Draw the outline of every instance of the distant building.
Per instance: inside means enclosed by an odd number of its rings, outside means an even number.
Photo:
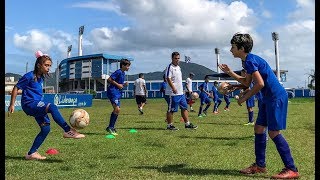
[[[11,95],[12,90],[17,83],[17,81],[14,81],[14,77],[5,77],[5,95]],[[18,94],[21,94],[22,92],[22,90],[18,90]]]
[[[59,85],[60,89],[59,92],[64,93],[62,92],[80,93],[88,89],[92,89],[96,91],[106,91],[107,85],[107,79],[111,73],[115,71],[120,68],[120,59],[128,59],[129,61],[133,61],[133,59],[129,57],[115,55],[105,54],[94,54],[90,55],[79,56],[73,57],[62,60],[59,66],[59,81],[60,79]]]

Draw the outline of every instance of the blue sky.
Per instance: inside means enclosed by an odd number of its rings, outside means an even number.
[[[85,26],[83,37],[83,55],[95,53],[104,53],[129,56],[135,59],[128,74],[132,74],[162,71],[170,61],[170,55],[172,51],[178,51],[182,54],[190,56],[192,62],[200,64],[216,71],[214,48],[220,48],[220,61],[230,65],[232,69],[237,70],[241,68],[240,60],[232,57],[230,51],[230,39],[235,32],[244,32],[252,34],[254,41],[254,47],[252,52],[266,59],[271,66],[275,68],[274,46],[271,36],[271,32],[278,32],[280,38],[279,43],[280,69],[288,70],[287,82],[283,84],[287,87],[304,87],[307,79],[306,73],[310,73],[311,69],[315,69],[315,0],[245,0],[241,1],[221,0],[157,0],[152,1],[138,0],[110,0],[88,1],[78,0],[60,1],[48,0],[44,1],[36,0],[25,1],[11,0],[5,0],[5,71],[21,74],[25,73],[25,66],[28,61],[30,71],[34,62],[34,52],[39,49],[51,55],[54,60],[54,67],[56,67],[56,62],[65,59],[67,55],[67,46],[73,45],[71,56],[78,56],[78,29],[81,25]]]

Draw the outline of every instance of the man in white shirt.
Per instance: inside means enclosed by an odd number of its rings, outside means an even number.
[[[188,103],[190,107],[190,111],[193,112],[194,112],[194,110],[192,106],[192,105],[194,102],[192,99],[192,78],[193,78],[195,74],[191,72],[189,75],[189,76],[186,80],[185,87],[186,85],[186,95],[187,103]]]
[[[135,80],[134,85],[134,97],[136,98],[136,102],[138,106],[138,111],[139,109],[140,114],[143,114],[143,108],[146,102],[146,94],[147,96],[146,84],[144,79],[144,75],[145,74],[141,73],[139,74],[139,78]]]
[[[173,52],[171,56],[172,60],[172,62],[166,67],[165,74],[166,79],[168,84],[166,88],[166,92],[165,94],[169,95],[168,100],[167,127],[168,130],[178,130],[178,128],[174,127],[172,123],[173,121],[173,113],[178,111],[178,106],[180,107],[181,111],[181,115],[185,123],[185,128],[190,129],[196,129],[197,127],[198,126],[192,124],[189,120],[188,113],[187,108],[188,110],[188,104],[187,106],[186,98],[183,92],[182,74],[179,65],[180,58],[180,54],[177,52]]]

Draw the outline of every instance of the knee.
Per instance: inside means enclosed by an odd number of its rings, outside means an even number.
[[[116,114],[119,114],[120,112],[120,107],[116,107],[113,112]]]
[[[41,133],[45,135],[49,134],[50,130],[51,130],[50,125],[50,123],[43,123],[40,125],[41,131]]]
[[[54,111],[58,110],[58,107],[57,106],[53,104],[49,104],[48,107],[48,111],[50,114],[53,110]]]
[[[268,131],[269,137],[272,139],[278,135],[279,133],[280,135],[280,131]]]

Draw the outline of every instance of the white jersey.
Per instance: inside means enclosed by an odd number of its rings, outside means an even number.
[[[189,76],[186,80],[186,85],[187,87],[186,91],[188,92],[188,88],[191,93],[192,91],[192,80]]]
[[[135,95],[146,95],[145,92],[144,88],[146,84],[144,79],[140,78],[139,78],[137,79],[136,79],[134,83],[135,87]]]
[[[168,82],[165,92],[166,95],[176,96],[177,95],[183,95],[183,91],[182,76],[181,68],[172,64],[171,64],[166,68],[165,72],[165,76],[166,78],[170,78],[174,86],[177,91],[177,94],[175,94],[172,92],[172,88],[170,86]]]

